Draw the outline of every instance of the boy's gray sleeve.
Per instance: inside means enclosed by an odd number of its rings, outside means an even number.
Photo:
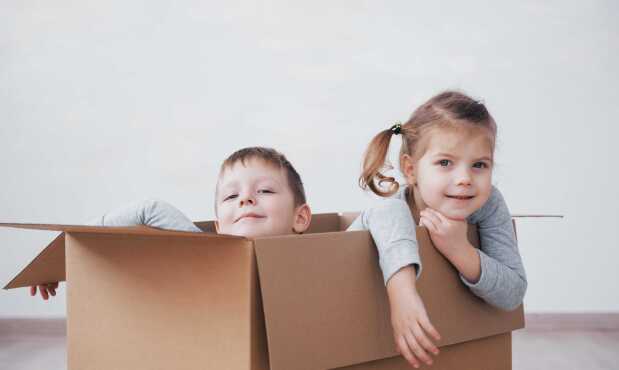
[[[478,296],[490,304],[505,310],[512,310],[518,307],[523,301],[527,286],[527,280],[521,257],[519,253],[511,216],[506,204],[500,192],[494,186],[490,198],[482,208],[471,215],[468,221],[478,225],[480,240],[480,248],[479,253],[481,265],[481,275],[479,281],[474,284],[470,283],[460,274],[461,280]]]
[[[404,200],[391,198],[383,200],[380,205],[364,210],[349,227],[346,231],[363,230],[369,230],[378,250],[380,267],[382,271],[385,284],[400,269],[409,265],[415,265],[418,278],[422,269],[415,232],[415,224],[408,206]]]
[[[163,201],[154,199],[149,199],[136,202],[110,212],[87,223],[88,225],[101,226],[132,226],[143,225],[162,229],[179,231],[202,232],[199,228],[181,212],[173,206]]]

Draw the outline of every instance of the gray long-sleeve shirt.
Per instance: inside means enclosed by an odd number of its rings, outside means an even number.
[[[461,281],[475,294],[490,304],[505,310],[515,309],[522,303],[527,287],[527,280],[521,257],[519,253],[510,213],[504,200],[498,189],[493,187],[489,199],[482,207],[467,218],[468,223],[478,225],[480,240],[480,249],[478,249],[481,265],[481,275],[478,282],[472,283],[468,281],[460,274]],[[401,189],[396,195],[383,201],[377,206],[364,210],[347,230],[369,230],[375,242],[379,255],[379,263],[382,270],[385,283],[400,269],[409,265],[416,265],[418,277],[422,270],[415,230],[415,223],[405,198],[405,189]]]
[[[202,231],[188,218],[179,210],[170,204],[160,200],[154,199],[147,199],[132,203],[120,208],[111,211],[102,216],[88,222],[87,225],[102,226],[132,226],[143,225],[168,230],[198,232]]]

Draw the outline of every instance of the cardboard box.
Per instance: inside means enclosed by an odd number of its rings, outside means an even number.
[[[0,226],[62,231],[60,235],[4,288],[8,289],[66,279],[68,368],[76,370],[109,369],[325,370],[330,369],[367,370],[411,368],[395,350],[387,298],[374,244],[368,231],[343,232],[355,214],[314,214],[311,228],[307,234],[249,239],[224,235],[165,231],[143,227],[123,227],[119,228],[36,224],[4,224]],[[441,352],[431,369],[482,369],[495,370],[511,368],[511,331],[524,327],[523,307],[507,312],[491,307],[475,296],[462,284],[455,269],[434,248],[425,228],[418,228],[417,232],[424,269],[417,285],[433,324],[442,335]],[[213,231],[212,222],[195,223],[204,230]],[[468,237],[477,245],[476,230],[472,227]]]

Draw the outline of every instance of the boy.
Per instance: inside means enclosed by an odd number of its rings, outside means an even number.
[[[250,238],[262,236],[302,233],[308,229],[311,219],[311,211],[306,201],[304,188],[300,176],[284,155],[270,148],[258,147],[248,147],[237,151],[224,160],[220,169],[215,195],[216,233],[241,236]],[[145,200],[111,212],[89,223],[98,226],[129,226],[144,225],[162,229],[195,232],[203,232],[183,214],[170,204],[157,200]],[[47,300],[50,294],[55,297],[58,282],[38,285],[42,299]],[[32,285],[30,292],[32,296],[36,295],[37,287]]]

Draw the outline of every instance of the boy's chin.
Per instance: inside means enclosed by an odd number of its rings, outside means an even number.
[[[230,235],[240,236],[248,238],[264,237],[269,236],[274,236],[287,234],[278,230],[274,230],[267,228],[263,228],[257,227],[253,228],[249,228],[245,228],[233,231],[235,233]]]

